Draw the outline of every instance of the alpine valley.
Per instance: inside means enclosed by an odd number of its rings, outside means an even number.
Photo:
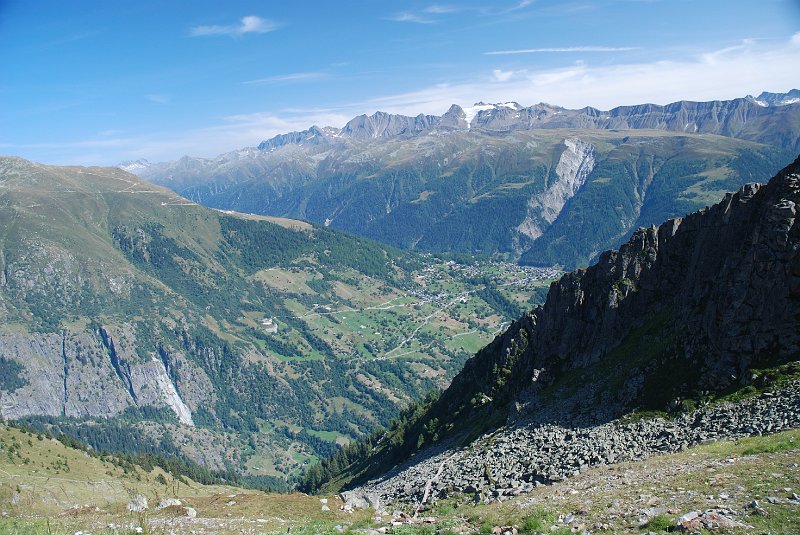
[[[461,533],[630,532],[714,528],[789,533],[799,530],[800,324],[800,90],[731,100],[572,110],[544,104],[527,107],[512,103],[453,106],[442,116],[361,115],[340,129],[312,127],[211,159],[188,158],[166,163],[128,162],[117,167],[59,167],[0,157],[0,416],[12,425],[0,425],[0,531],[51,533],[51,526],[30,515],[56,516],[59,529],[141,533],[155,530],[206,533]],[[261,494],[251,488],[327,493],[324,497]]]
[[[17,158],[0,158],[1,236],[0,325],[0,416],[76,436],[98,450],[169,454],[210,468],[250,475],[253,484],[286,489],[286,479],[318,455],[330,454],[340,444],[387,425],[405,404],[448,383],[466,359],[542,296],[558,271],[491,262],[467,263],[416,255],[301,221],[227,214],[201,206],[116,168],[70,168],[39,165]]]
[[[800,157],[765,185],[749,184],[709,208],[638,231],[621,248],[603,253],[595,265],[566,274],[551,286],[545,303],[523,316],[465,364],[446,391],[407,410],[369,454],[345,452],[310,471],[304,487],[314,489],[348,484],[355,489],[343,494],[353,506],[404,502],[417,508],[458,495],[460,503],[502,501],[578,475],[594,467],[682,451],[699,444],[774,433],[800,427],[800,227],[796,214],[800,196]],[[758,503],[742,503],[745,486],[735,490],[738,500],[679,519],[682,532],[704,527],[744,528],[741,519],[724,524],[726,518],[757,513]],[[655,513],[640,512],[632,527],[614,515],[604,516],[620,529],[643,526]],[[590,508],[585,507],[565,522],[574,531]],[[725,480],[726,469],[708,481],[708,491]],[[656,500],[649,506],[669,507],[668,500]],[[787,533],[798,527],[796,512],[791,523]],[[586,503],[597,505],[595,491]]]

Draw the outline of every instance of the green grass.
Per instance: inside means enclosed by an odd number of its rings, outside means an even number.
[[[642,527],[643,530],[660,532],[658,531],[667,531],[675,526],[675,520],[671,517],[663,514],[659,514],[650,519],[645,526]]]
[[[394,535],[437,535],[437,530],[435,526],[419,526],[405,525],[403,526],[392,527],[390,534]]]
[[[520,524],[520,533],[525,534],[530,534],[546,530],[549,530],[549,526],[556,520],[556,515],[553,514],[543,509],[536,509],[522,518]]]
[[[760,437],[748,437],[733,441],[723,441],[698,447],[698,451],[710,453],[718,455],[755,455],[800,450],[800,430],[792,430]]]
[[[307,429],[307,432],[312,435],[320,438],[329,442],[336,442],[341,435],[339,433],[331,431],[322,431]]]

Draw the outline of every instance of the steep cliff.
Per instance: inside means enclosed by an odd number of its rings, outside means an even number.
[[[519,232],[531,239],[535,240],[542,236],[547,227],[555,221],[561,213],[565,205],[585,183],[594,166],[595,160],[593,146],[576,138],[568,138],[563,141],[564,147],[554,171],[555,179],[544,192],[531,197],[528,202],[528,214],[518,228]]]
[[[537,444],[512,457],[521,467],[510,471],[505,483],[514,479],[510,473],[531,465],[529,483],[561,477],[573,466],[611,461],[698,442],[708,433],[732,436],[800,425],[795,384],[780,405],[747,402],[740,413],[724,408],[700,414],[691,413],[697,403],[707,403],[725,394],[768,383],[777,376],[797,374],[800,346],[800,232],[796,211],[800,200],[800,158],[765,185],[749,184],[710,208],[654,227],[639,229],[620,250],[604,252],[596,265],[566,275],[552,285],[545,303],[520,319],[468,362],[441,397],[411,411],[388,434],[371,458],[358,460],[343,477],[373,477],[423,450],[383,481],[367,486],[388,495],[398,493],[402,498],[419,497],[421,483],[444,470],[451,458],[460,459],[449,472],[472,471],[482,485],[494,484],[488,468],[508,470],[509,453],[525,444]],[[615,420],[632,410],[687,412],[684,424],[657,423],[642,427],[626,427]],[[503,430],[459,453],[455,449],[494,427],[506,425]],[[673,433],[665,443],[663,430]]]

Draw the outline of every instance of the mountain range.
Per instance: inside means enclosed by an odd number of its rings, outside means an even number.
[[[304,131],[278,135],[257,145],[208,159],[185,157],[177,161],[154,164],[144,161],[128,162],[120,166],[152,182],[163,185],[196,202],[221,209],[302,219],[351,232],[403,248],[436,252],[483,253],[535,265],[585,266],[601,252],[625,241],[636,228],[680,216],[712,203],[726,191],[777,171],[800,150],[800,107],[797,89],[784,94],[765,93],[727,101],[697,102],[682,101],[662,106],[650,104],[619,107],[606,111],[588,107],[576,110],[545,104],[524,107],[514,102],[495,104],[478,103],[467,109],[454,105],[443,115],[404,116],[378,112],[353,118],[342,128],[312,127]]]

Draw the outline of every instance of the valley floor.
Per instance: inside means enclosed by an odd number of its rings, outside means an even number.
[[[736,527],[694,531],[700,532],[794,534],[800,531],[800,430],[699,446],[680,453],[589,469],[566,481],[537,488],[527,494],[502,501],[476,504],[466,496],[441,501],[431,509],[419,511],[417,519],[401,517],[397,511],[358,510],[347,513],[338,498],[298,495],[272,495],[229,487],[200,485],[189,481],[178,484],[161,471],[122,470],[110,461],[102,461],[48,439],[42,440],[14,429],[0,428],[3,448],[0,452],[0,533],[24,534],[33,533],[73,534],[78,533],[300,533],[305,534],[366,533],[415,534],[492,533],[493,528],[515,526],[519,533],[663,533],[683,515],[713,511]],[[140,494],[148,499],[151,508],[141,513],[131,513],[126,506]],[[176,496],[182,504],[155,509],[160,500]]]

